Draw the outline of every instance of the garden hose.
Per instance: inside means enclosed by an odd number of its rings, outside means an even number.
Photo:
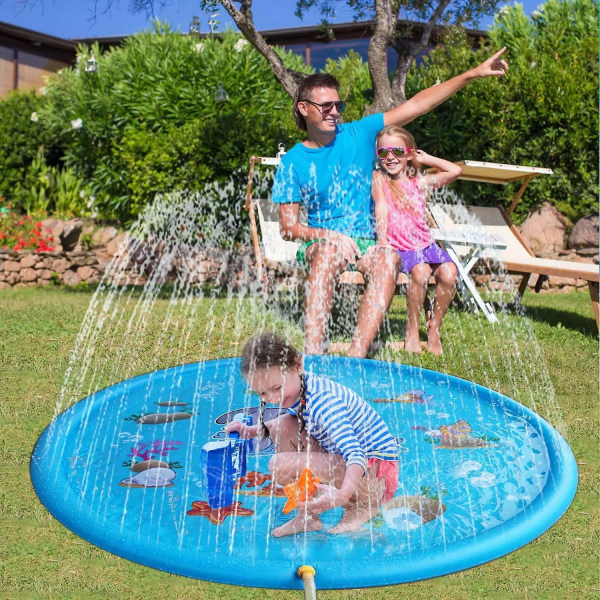
[[[314,580],[315,570],[314,568],[308,565],[304,565],[299,567],[297,571],[297,575],[302,579],[304,587],[304,596],[305,600],[317,600],[315,582]]]

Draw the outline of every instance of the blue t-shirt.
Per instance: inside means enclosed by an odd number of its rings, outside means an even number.
[[[376,239],[376,232],[373,203],[371,197],[371,182],[375,153],[374,143],[377,134],[383,127],[383,113],[378,113],[350,123],[337,125],[335,139],[329,144],[318,149],[308,148],[299,143],[283,156],[275,176],[271,201],[278,203],[300,203],[306,206],[309,226],[334,230],[352,237]]]

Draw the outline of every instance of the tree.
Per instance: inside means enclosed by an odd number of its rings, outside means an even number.
[[[430,45],[436,27],[450,25],[460,26],[466,23],[477,23],[481,17],[495,13],[502,0],[346,0],[346,4],[353,9],[355,19],[373,19],[373,24],[368,53],[369,70],[374,94],[373,103],[367,108],[366,113],[385,111],[405,101],[405,87],[407,74],[416,57]],[[289,95],[293,97],[298,84],[305,74],[285,67],[280,58],[257,30],[252,15],[252,0],[200,0],[200,7],[210,13],[218,10],[218,5],[222,6],[234,21],[243,35],[267,61],[274,75]],[[329,25],[340,0],[296,0],[296,14],[301,18],[310,9],[315,8],[320,12],[323,27],[331,33]],[[153,15],[155,7],[165,6],[169,0],[131,0],[130,9],[134,12],[146,12]],[[398,54],[397,65],[390,80],[387,69],[387,50],[390,46]],[[118,4],[120,0],[105,0],[105,11]],[[95,8],[99,0],[94,0]]]
[[[477,22],[481,17],[495,12],[501,0],[347,0],[347,4],[354,9],[354,19],[373,18],[373,34],[370,41],[368,53],[369,70],[375,99],[366,113],[385,111],[405,101],[405,85],[408,72],[416,57],[429,45],[436,26],[452,24],[460,26],[466,22]],[[275,76],[292,97],[301,74],[286,69],[277,55],[268,45],[255,27],[252,16],[252,0],[240,0],[238,9],[232,0],[203,0],[200,7],[213,11],[219,3],[233,19],[242,33],[267,60]],[[323,20],[322,24],[327,29],[329,25],[329,19],[335,15],[337,0],[297,0],[296,14],[301,18],[310,8],[318,8]],[[398,55],[397,65],[390,81],[387,70],[387,47],[392,47]]]

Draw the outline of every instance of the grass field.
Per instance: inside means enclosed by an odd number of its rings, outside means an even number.
[[[501,391],[533,409],[550,422],[566,437],[579,463],[580,481],[574,502],[558,523],[532,543],[491,563],[445,577],[403,585],[359,590],[318,592],[321,599],[361,598],[375,600],[408,597],[412,600],[437,598],[590,599],[600,597],[598,549],[599,514],[598,489],[598,337],[587,292],[525,296],[526,315],[502,314],[500,326],[492,327],[480,316],[452,310],[444,324],[445,354],[438,358],[428,355],[417,357],[382,350],[374,358],[387,358],[449,373]],[[0,296],[0,411],[3,430],[1,453],[2,567],[0,588],[4,599],[150,599],[276,598],[282,600],[302,597],[299,591],[266,590],[214,584],[160,572],[120,558],[91,545],[64,528],[40,505],[29,480],[29,459],[36,440],[52,418],[69,363],[78,367],[83,358],[71,355],[92,297],[92,291],[52,288],[1,291]],[[277,305],[268,314],[259,306],[260,298],[236,298],[207,295],[180,308],[161,296],[148,305],[139,305],[139,292],[121,297],[122,314],[116,327],[96,342],[94,349],[95,380],[72,377],[72,387],[82,397],[89,390],[143,372],[194,361],[238,355],[244,340],[265,325],[283,332],[298,344],[303,340],[299,321]],[[396,299],[390,313],[389,329],[395,337],[402,334],[405,312],[404,298]]]

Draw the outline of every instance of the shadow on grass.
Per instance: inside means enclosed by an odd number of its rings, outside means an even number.
[[[580,332],[587,336],[597,338],[598,332],[594,318],[587,317],[575,312],[548,307],[536,306],[525,306],[525,316],[534,321],[547,324],[554,327],[560,327]]]
[[[209,298],[224,299],[236,295],[245,296],[247,292],[241,294],[240,292],[232,291],[225,286],[213,285],[204,285],[200,286],[191,286],[198,297]],[[61,289],[70,294],[92,294],[96,292],[100,284],[93,284],[81,283],[75,286],[62,286]],[[121,294],[127,294],[134,298],[140,298],[144,292],[146,286],[142,285],[129,285],[125,286],[118,286],[115,290]],[[176,286],[170,282],[161,285],[156,296],[159,299],[172,299]],[[181,296],[181,288],[179,288],[178,298]],[[106,291],[110,290],[107,286]]]

